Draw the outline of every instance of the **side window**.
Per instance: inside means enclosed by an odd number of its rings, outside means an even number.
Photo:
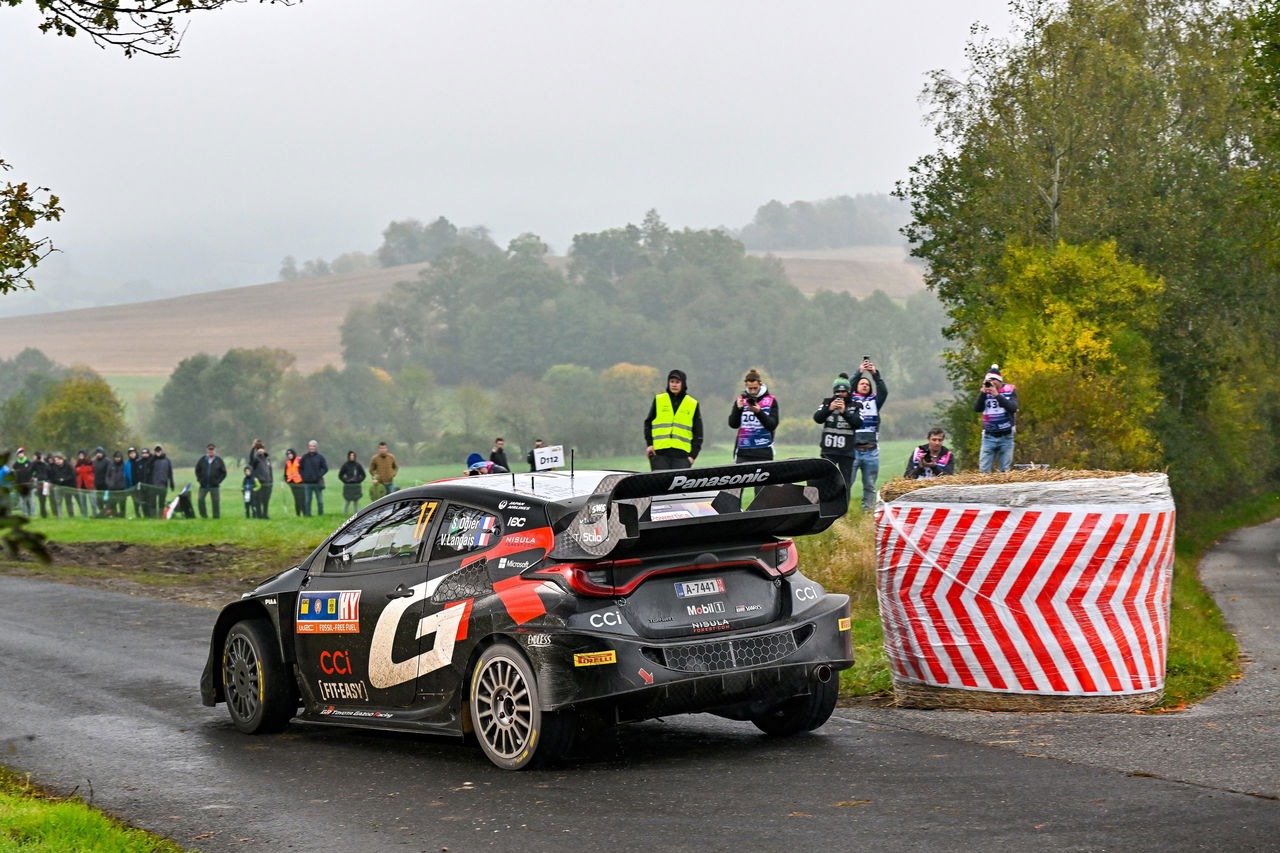
[[[487,548],[501,537],[501,524],[495,515],[475,508],[452,504],[447,509],[436,534],[431,553],[431,560],[447,559]]]
[[[331,540],[325,565],[325,573],[357,572],[398,567],[419,561],[421,543],[438,505],[437,501],[414,501],[397,503],[358,519]]]

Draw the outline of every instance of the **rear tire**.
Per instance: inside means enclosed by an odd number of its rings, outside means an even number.
[[[283,729],[297,711],[296,689],[282,659],[270,624],[264,618],[239,621],[229,631],[224,644],[222,659],[222,673],[225,697],[231,719],[236,728],[248,734],[273,733]]]
[[[563,756],[572,744],[576,729],[576,721],[572,714],[564,712],[553,713],[541,711],[539,689],[532,669],[520,651],[506,642],[499,642],[485,650],[475,665],[470,683],[469,704],[475,736],[487,758],[500,769],[523,770]]]
[[[768,712],[752,718],[751,722],[764,733],[771,736],[789,736],[814,730],[822,726],[830,717],[834,710],[838,696],[838,679],[833,677],[826,682],[814,682],[811,694],[789,698]]]

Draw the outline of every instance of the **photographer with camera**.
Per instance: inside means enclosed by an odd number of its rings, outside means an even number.
[[[854,443],[856,431],[863,425],[857,407],[852,401],[852,383],[847,373],[840,373],[832,384],[832,396],[824,399],[812,417],[815,422],[823,425],[820,441],[820,453],[822,458],[827,459],[837,465],[847,484],[851,484],[853,475],[852,471],[855,454]]]
[[[776,398],[771,395],[758,370],[751,367],[743,377],[744,387],[731,407],[727,425],[738,430],[734,454],[734,462],[765,461],[774,459],[773,445],[774,435],[780,420],[780,410]]]
[[[992,364],[985,375],[973,407],[982,417],[982,437],[978,470],[983,473],[991,473],[994,463],[1000,472],[1010,471],[1013,459],[1018,399],[1015,386],[1004,381],[998,364]]]
[[[945,430],[935,427],[927,433],[927,442],[914,449],[908,462],[904,477],[911,479],[930,478],[954,474],[954,454],[943,443],[945,439]]]

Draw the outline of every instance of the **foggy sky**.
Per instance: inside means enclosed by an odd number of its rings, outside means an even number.
[[[7,178],[51,187],[67,207],[63,222],[43,229],[63,251],[36,271],[37,292],[0,297],[0,316],[86,304],[83,292],[114,302],[274,280],[285,254],[301,260],[376,249],[388,221],[444,215],[458,225],[486,224],[500,243],[531,230],[562,253],[574,234],[636,222],[652,207],[673,227],[742,226],[762,203],[889,191],[914,160],[935,147],[917,99],[930,69],[960,70],[971,23],[983,22],[998,36],[1010,28],[1005,0],[843,0],[789,4],[724,0],[441,3],[424,0],[310,0],[291,8],[245,4],[191,17],[179,59],[125,58],[88,41],[40,34],[34,4],[0,8],[0,68],[8,82],[0,124],[0,156],[15,167]]]

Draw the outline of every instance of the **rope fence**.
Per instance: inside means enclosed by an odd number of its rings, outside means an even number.
[[[307,514],[307,488],[301,484],[274,484],[249,491],[224,484],[217,489],[204,489],[193,483],[175,489],[147,484],[139,484],[119,490],[85,489],[39,481],[24,491],[10,484],[7,495],[11,511],[31,517],[152,518],[212,517],[215,513],[222,517],[268,518]],[[312,490],[311,514],[317,514],[322,505],[326,515],[346,515],[343,484],[333,483],[326,488]],[[371,484],[365,483],[362,487],[358,505],[362,506],[372,501]],[[0,492],[0,501],[7,496]]]

